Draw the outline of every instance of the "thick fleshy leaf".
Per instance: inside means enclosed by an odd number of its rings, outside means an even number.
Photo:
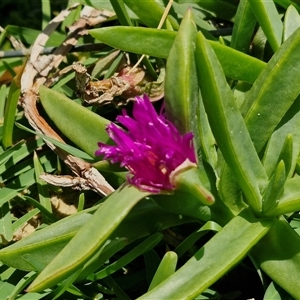
[[[111,46],[125,51],[139,54],[143,54],[161,58],[167,58],[177,33],[169,30],[161,30],[149,28],[122,26],[116,26],[90,30],[89,33],[98,40]],[[234,79],[253,83],[265,66],[265,62],[223,45],[218,42],[208,41],[213,48],[221,64],[226,76]]]
[[[214,195],[215,199],[215,203],[207,207],[210,209],[211,219],[209,220],[216,222],[221,226],[225,225],[234,217],[235,213],[229,208],[224,203],[220,198],[218,189],[217,185],[218,181],[218,177],[215,170],[208,164],[200,158],[198,162],[199,168],[199,177],[202,183],[206,188],[208,190]]]
[[[286,174],[288,178],[292,177],[294,173],[300,149],[300,134],[299,130],[300,122],[300,98],[299,95],[288,111],[282,119],[272,134],[268,142],[264,155],[263,160],[263,164],[267,174],[270,177],[280,159],[282,159],[285,161],[286,169]]]
[[[31,235],[5,248],[0,251],[0,260],[6,264],[15,268],[23,270],[33,270],[32,266],[23,258],[26,254],[45,265],[51,262],[53,259],[63,248],[83,225],[91,218],[91,214],[97,209],[93,208],[87,211],[67,217],[41,230],[37,231]],[[167,213],[161,209],[151,201],[147,200],[139,202],[135,208],[131,211],[112,235],[111,238],[122,237],[126,236],[128,243],[151,234],[157,230],[157,224],[160,224],[162,230],[163,229],[193,221],[191,219],[184,216],[181,218],[174,214]],[[135,226],[138,222],[139,226]]]
[[[172,251],[168,251],[164,256],[161,261],[160,265],[159,265],[157,270],[149,287],[149,291],[150,290],[157,286],[171,275],[174,274],[176,267],[178,258],[176,253]]]
[[[45,111],[61,132],[79,147],[92,157],[94,157],[98,142],[108,143],[109,138],[105,129],[110,122],[102,117],[81,106],[60,93],[45,87],[46,86],[40,86],[40,99]]]
[[[284,162],[285,166],[285,171],[287,177],[291,170],[292,174],[294,171],[294,169],[291,169],[292,164],[295,166],[293,163],[293,138],[291,134],[289,133],[286,138],[283,145],[280,154],[279,152],[279,156],[276,157],[277,163],[281,160]],[[269,172],[269,178],[273,172],[274,174],[274,168],[270,169],[272,170],[268,170]],[[270,153],[269,147],[268,150],[267,148],[268,152],[269,155],[265,157],[270,159],[269,157],[273,158]],[[295,158],[294,160],[294,163],[296,162]],[[297,151],[297,155],[298,153],[300,151]]]
[[[278,158],[278,161],[283,161],[285,165],[285,169],[286,177],[291,170],[291,168],[293,157],[293,136],[290,134],[288,134],[283,145],[282,149]]]
[[[222,200],[225,204],[228,207],[236,214],[240,213],[241,211],[247,207],[247,205],[244,201],[243,197],[243,193],[233,173],[230,168],[226,165],[225,165],[222,170],[220,174],[220,179],[218,185],[220,196]]]
[[[300,16],[296,8],[292,5],[290,5],[287,10],[284,17],[283,32],[283,41],[284,41],[289,38],[289,36],[293,34],[295,30],[297,30],[300,26]]]
[[[50,262],[69,241],[75,234],[91,216],[91,215],[87,213],[77,214],[61,220],[41,230],[37,231],[31,235],[5,248],[1,249],[0,254],[0,260],[9,266],[22,270],[35,270],[24,258],[24,255],[29,254],[31,257],[45,265]]]
[[[101,247],[99,251],[86,263],[76,280],[78,282],[79,282],[86,279],[89,275],[93,274],[92,276],[95,281],[95,278],[93,273],[97,270],[98,270],[100,266],[104,265],[109,259],[128,244],[128,239],[124,237],[117,238],[108,240],[103,247]],[[105,275],[109,276],[109,272]],[[114,268],[117,269],[118,271],[118,268]]]
[[[156,28],[159,24],[165,8],[160,5],[157,1],[151,0],[144,1],[128,0],[123,0],[126,5],[149,27],[151,27]],[[170,16],[167,18],[167,22],[169,22],[174,29],[178,29],[178,24],[174,18]]]
[[[208,189],[207,190],[202,182],[201,183],[199,171],[195,166],[191,167],[189,163],[184,163],[175,170],[171,175],[172,180],[176,187],[176,192],[180,192],[187,197],[194,198],[200,203],[204,205],[213,205],[215,200],[214,197]]]
[[[203,9],[209,12],[214,16],[218,18],[230,21],[234,18],[236,12],[237,6],[231,1],[224,1],[222,0],[217,2],[214,0],[207,0],[203,1],[195,0],[180,0],[177,2],[182,3],[188,3],[188,4],[192,3],[196,3],[199,7],[199,9]]]
[[[254,147],[243,119],[237,106],[232,92],[227,84],[224,74],[216,56],[211,47],[201,33],[198,33],[196,43],[196,61],[200,87],[206,112],[208,116],[209,122],[217,143],[228,165],[234,174],[238,182],[246,196],[248,203],[257,214],[261,211],[261,196],[260,191],[266,183],[267,177]]]
[[[178,192],[176,192],[175,196],[163,195],[154,196],[153,199],[156,204],[164,210],[180,217],[182,216],[186,216],[195,218],[195,220],[208,221],[211,217],[211,212],[209,207],[205,206],[198,200],[193,197],[189,198],[185,198],[186,194]]]
[[[216,169],[217,165],[217,161],[218,159],[216,147],[216,142],[209,124],[207,116],[205,112],[203,101],[199,94],[200,99],[199,104],[199,109],[198,126],[199,134],[201,149],[201,153],[203,157],[203,161],[204,160],[209,163],[214,170]]]
[[[165,89],[165,108],[167,117],[176,127],[182,134],[192,131],[196,142],[198,139],[198,127],[197,129],[198,120],[196,112],[199,110],[199,95],[196,69],[194,57],[195,41],[197,30],[193,18],[192,11],[188,10],[182,21],[178,32],[176,36],[168,57],[166,68]],[[189,81],[185,79],[189,77]]]
[[[272,282],[271,282],[266,291],[264,296],[263,300],[294,300],[294,298],[286,292],[279,286],[276,283]]]
[[[278,13],[274,1],[254,0],[256,1],[249,1],[249,5],[250,4],[253,11],[269,42],[274,52],[280,47],[282,39],[282,35],[283,27],[280,17]]]
[[[278,164],[271,179],[270,180],[264,192],[262,202],[262,210],[264,213],[272,209],[278,205],[279,200],[278,200],[281,195],[282,195],[284,188],[284,184],[286,179],[285,164],[283,160],[281,160]]]
[[[300,210],[300,190],[299,192],[300,177],[295,177],[286,181],[284,188],[284,192],[280,198],[277,206],[270,210],[266,213],[266,216],[270,216],[272,217],[281,215],[295,212]]]
[[[246,53],[248,52],[251,41],[253,37],[253,33],[255,28],[256,22],[257,22],[250,5],[248,0],[241,0],[239,3],[238,9],[236,13],[234,25],[231,40],[230,46],[235,49]]]
[[[149,195],[149,193],[143,192],[129,185],[122,186],[107,198],[107,199],[97,210],[87,222],[76,234],[63,250],[50,262],[29,287],[27,291],[41,291],[48,287],[53,286],[83,267],[86,262],[96,253],[135,205],[143,198]],[[99,226],[100,221],[103,226]],[[93,238],[90,237],[92,233]]]
[[[186,238],[185,237],[184,241],[179,244],[174,251],[177,253],[178,257],[180,257],[186,252],[192,248],[198,239],[199,239],[207,233],[212,231],[215,232],[219,232],[222,228],[220,225],[214,222],[210,221],[207,221],[201,228],[195,232],[191,234]]]
[[[260,268],[275,282],[296,299],[300,299],[300,284],[298,276],[300,272],[300,237],[283,218],[282,218],[273,225],[271,229],[253,248],[251,252],[252,256]]]
[[[273,222],[272,220],[265,220],[257,221],[248,211],[243,211],[241,214],[235,217],[219,232],[212,238],[186,263],[177,271],[155,288],[137,299],[159,299],[163,300],[172,299],[193,299],[216,281],[243,259],[250,250],[268,231]]]
[[[300,28],[288,39],[284,42],[280,48],[274,55],[268,63],[248,93],[244,102],[245,104],[242,109],[247,127],[257,152],[259,153],[273,132],[275,128],[291,106],[297,97],[300,91],[300,85],[298,84],[300,80],[300,74],[298,70],[300,67],[299,53],[300,41]],[[283,90],[282,86],[286,87]]]

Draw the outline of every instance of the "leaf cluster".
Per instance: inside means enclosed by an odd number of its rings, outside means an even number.
[[[89,53],[65,53],[60,45],[69,32],[54,31],[49,22],[47,42],[39,33],[25,28],[21,31],[10,25],[0,37],[1,42],[12,36],[33,46],[31,57],[26,61],[21,58],[4,58],[0,64],[0,73],[13,75],[0,87],[0,107],[2,148],[0,154],[1,183],[0,198],[1,209],[0,292],[10,299],[239,299],[251,298],[278,299],[300,298],[299,280],[300,252],[299,222],[300,198],[299,185],[300,119],[299,84],[300,8],[295,1],[253,1],[243,0],[175,1],[164,22],[160,24],[169,1],[135,1],[131,0],[105,1],[81,0],[65,13],[62,27],[73,24],[80,32],[77,21],[86,4],[100,10],[105,19],[96,23],[87,17],[88,28],[101,25],[88,31],[89,36],[75,38],[80,45],[90,42],[101,44],[102,49]],[[138,61],[140,70],[133,76],[135,91],[148,92],[154,102],[163,97],[166,115],[182,133],[193,132],[199,168],[196,175],[215,198],[215,203],[209,207],[184,193],[154,196],[126,184],[126,171],[94,156],[98,142],[111,143],[105,129],[120,111],[120,106],[132,99],[132,95],[122,91],[102,90],[120,75],[125,62],[131,69]],[[75,213],[60,220],[54,211],[52,194],[60,194],[53,184],[82,190],[73,199],[77,204]],[[230,290],[223,287],[229,282],[249,273],[260,291],[256,294],[247,293],[244,282]],[[85,66],[89,75],[89,84],[79,88],[71,63],[79,61]],[[113,97],[104,105],[92,105],[79,95],[91,93],[91,86],[101,95]],[[34,216],[43,223],[36,232],[16,242],[17,233],[31,222]],[[42,42],[45,47],[54,46],[58,49],[48,66],[39,51]],[[12,214],[13,210],[25,202],[29,208],[24,214]],[[52,11],[44,5],[44,15],[49,17]],[[146,55],[140,63],[140,55]],[[87,205],[92,200],[97,204]]]

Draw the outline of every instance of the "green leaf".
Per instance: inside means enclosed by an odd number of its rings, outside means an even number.
[[[300,299],[300,283],[298,279],[298,275],[300,271],[300,237],[289,225],[283,218],[282,218],[273,225],[271,229],[253,248],[251,254],[258,265],[271,279],[296,299]]]
[[[174,251],[179,256],[177,257],[181,257],[184,253],[193,248],[195,242],[201,238],[203,236],[209,232],[213,231],[214,232],[218,232],[223,228],[215,222],[211,221],[207,221],[201,228],[195,232],[191,234],[186,238],[185,237],[184,241],[179,244]]]
[[[161,58],[167,58],[176,35],[176,32],[161,29],[161,30],[149,28],[121,26],[116,26],[112,27],[108,27],[89,30],[89,33],[96,39],[113,47],[129,52],[148,55]],[[235,79],[253,83],[265,66],[267,64],[260,60],[213,41],[208,41],[213,48],[221,64],[226,76]]]
[[[34,29],[17,26],[11,25],[7,25],[9,26],[6,26],[7,33],[13,36],[19,40],[24,41],[26,44],[31,45],[34,43],[38,35],[41,33],[40,30],[34,30]],[[53,47],[58,46],[62,43],[64,42],[65,36],[57,31],[54,31],[50,36],[48,40],[47,39],[46,47]]]
[[[300,210],[300,190],[299,192],[300,177],[296,177],[287,180],[284,187],[284,191],[282,195],[279,200],[277,207],[273,208],[264,215],[274,217],[272,216],[277,216],[294,212]]]
[[[29,286],[28,291],[41,291],[48,287],[52,286],[58,283],[62,280],[83,267],[84,264],[95,254],[130,211],[141,199],[149,195],[150,193],[142,192],[130,185],[123,185],[108,197],[106,201],[102,204],[94,214],[82,228],[77,233],[68,244],[39,275],[31,285]],[[106,226],[99,226],[99,220]]]
[[[185,216],[191,217],[197,220],[208,221],[211,217],[211,212],[210,208],[202,203],[198,196],[186,192],[176,191],[174,195],[157,195],[153,196],[153,201],[160,207],[167,212],[174,214],[180,217]],[[199,189],[198,190],[197,194],[199,194],[199,190],[201,192],[202,187],[195,186],[195,189]],[[185,198],[188,200],[185,202],[181,201]],[[204,190],[210,194],[205,188]]]
[[[239,3],[238,9],[236,13],[234,25],[231,40],[230,46],[235,49],[246,53],[248,52],[251,41],[253,37],[253,34],[255,27],[257,21],[256,20],[251,7],[248,0],[241,0]]]
[[[3,123],[4,115],[5,111],[6,99],[7,91],[9,91],[9,89],[6,85],[2,85],[0,89],[0,100],[1,98],[0,105],[0,122]],[[1,69],[1,65],[0,67]]]
[[[52,90],[41,85],[39,92],[40,92],[40,100],[47,114],[63,134],[67,137],[79,147],[91,156],[95,158],[95,152],[97,149],[97,143],[99,142],[108,143],[109,138],[105,129],[110,122],[102,117],[81,106],[60,93]]]
[[[16,113],[17,105],[19,99],[21,86],[20,87],[20,82],[23,71],[23,67],[22,69],[13,79],[10,86],[6,105],[5,110],[4,117],[3,130],[2,143],[5,148],[12,146],[13,142],[13,134],[15,117]]]
[[[297,9],[299,10],[300,8],[298,0],[274,0],[275,3],[286,9],[291,5],[292,5]]]
[[[21,182],[26,185],[32,180],[27,178],[30,177],[34,180],[34,176],[32,177],[33,166],[32,162],[32,158],[26,158],[21,162],[12,166],[14,155],[6,164],[1,167],[4,169],[9,165],[10,167],[6,169],[6,170],[2,175],[2,180],[5,182],[9,182],[6,186],[10,185],[13,186],[11,180],[16,184],[15,187],[19,186]],[[50,173],[54,171],[54,167],[57,160],[57,158],[51,151],[47,150],[41,157],[41,161],[46,172]],[[14,177],[18,176],[18,180]],[[1,198],[0,201],[1,203]]]
[[[163,300],[172,299],[193,299],[214,283],[245,257],[250,250],[268,231],[273,222],[272,220],[257,220],[246,211],[243,211],[241,214],[235,217],[218,233],[212,238],[190,259],[177,271],[158,286],[137,299],[159,299]]]
[[[164,256],[157,270],[149,287],[148,291],[152,290],[154,288],[174,273],[176,268],[178,258],[176,253],[172,251],[168,251]]]
[[[300,97],[297,98],[289,109],[276,128],[272,134],[267,144],[263,159],[263,164],[269,179],[274,171],[274,170],[280,159],[282,159],[285,161],[286,169],[286,173],[288,178],[292,177],[294,173],[296,164],[300,149],[300,133],[298,129],[300,125]]]
[[[34,170],[30,168],[30,170],[26,172],[23,173],[14,180],[6,185],[6,186],[0,189],[0,206],[1,206],[6,202],[17,196],[20,191],[29,186],[35,183],[34,172]]]
[[[41,203],[34,199],[30,197],[25,195],[26,196],[21,196],[19,197],[25,201],[29,202],[32,206],[36,207],[50,223],[58,221],[57,220],[57,219],[52,213],[52,208],[50,212],[49,209]]]
[[[119,21],[121,25],[129,26],[133,26],[133,24],[130,18],[129,17],[125,6],[123,0],[110,0],[110,2],[113,8],[116,13],[118,20]]]
[[[275,208],[278,204],[279,200],[278,200],[282,193],[283,193],[285,180],[286,180],[285,164],[283,160],[281,160],[278,164],[271,179],[270,179],[269,183],[266,188],[263,195],[262,205],[262,209],[263,213],[267,212],[267,211]]]
[[[219,193],[217,185],[219,180],[215,170],[212,169],[210,165],[206,163],[202,160],[200,158],[198,162],[199,168],[199,176],[202,183],[215,197],[215,201],[213,205],[209,206],[211,216],[210,220],[216,222],[222,226],[226,225],[235,215],[231,209],[226,206],[224,202],[220,198]],[[221,160],[225,163],[223,159]],[[219,155],[220,158],[220,152]]]
[[[285,172],[287,176],[290,171],[292,171],[293,174],[293,170],[291,170],[291,166],[293,162],[293,138],[291,134],[288,134],[284,142],[281,152],[280,152],[279,156],[275,157],[277,158],[277,164],[280,161],[284,162],[285,168]],[[276,169],[274,172],[272,169],[272,173],[276,173]],[[268,149],[268,153],[270,153],[269,147]]]
[[[16,232],[16,231],[24,225],[31,219],[36,215],[38,214],[40,210],[36,208],[31,210],[28,213],[19,218],[12,224],[12,228],[14,232],[15,234]]]
[[[69,3],[69,5],[74,5],[72,4],[78,3],[93,7],[99,10],[107,10],[113,12],[113,10],[112,6],[110,2],[110,0],[74,0],[70,0]]]
[[[171,179],[176,188],[175,189],[174,195],[178,197],[180,194],[184,197],[189,197],[189,199],[195,198],[196,199],[190,202],[198,201],[201,205],[213,205],[215,201],[214,197],[211,192],[207,189],[201,181],[199,169],[194,165],[192,163],[192,167],[188,161],[186,164],[184,163],[176,170],[171,174]],[[188,206],[188,202],[184,205]],[[193,211],[189,214],[193,215]],[[183,209],[183,213],[186,211]],[[177,205],[180,207],[181,205]]]
[[[34,259],[45,265],[51,262],[54,258],[71,239],[77,232],[92,216],[87,212],[94,212],[97,207],[92,208],[65,218],[42,229],[35,232],[29,236],[7,247],[0,250],[0,260],[6,264],[22,270],[36,270],[23,258],[28,254]],[[126,217],[122,223],[115,231],[110,238],[126,237],[129,243],[141,238],[149,235],[158,230],[157,224],[160,224],[159,229],[164,229],[192,221],[192,219],[183,216],[180,218],[176,215],[165,212],[151,201],[145,200],[137,204],[131,212]],[[139,224],[138,231],[136,224]]]
[[[9,149],[0,154],[0,166],[4,165],[20,148],[24,146],[25,141],[21,141],[17,143]]]
[[[58,298],[60,296],[69,288],[76,279],[78,276],[80,272],[80,270],[77,270],[60,283],[58,287],[49,294],[49,298],[53,299],[54,300]]]
[[[78,230],[92,215],[85,213],[83,214],[77,214],[63,219],[41,230],[35,232],[29,236],[7,247],[0,250],[0,260],[4,263],[15,268],[22,270],[35,270],[23,257],[28,254],[32,257],[43,264],[49,263],[61,249],[65,246]]]
[[[41,2],[42,10],[42,17],[43,15],[42,24],[42,29],[44,29],[48,24],[51,20],[51,9],[50,2],[46,0],[42,0]]]
[[[291,134],[288,134],[283,145],[281,152],[278,158],[278,163],[281,159],[284,162],[285,166],[285,172],[287,176],[290,171],[291,171],[291,168],[293,156],[293,138]]]
[[[176,32],[164,29],[159,29],[139,27],[117,26],[107,27],[99,29],[95,29],[89,30],[89,34],[98,40],[115,48],[123,50],[127,52],[131,52],[139,54],[143,54],[152,56],[160,58],[167,58],[175,38]]]
[[[29,283],[33,281],[33,279],[38,275],[34,272],[30,272],[23,277],[16,285],[14,289],[10,295],[10,298],[9,296],[8,300],[12,300],[16,299],[19,293],[23,293],[22,292],[29,284]],[[35,300],[39,299],[37,296],[36,298],[32,298]],[[19,297],[19,299],[23,299],[23,297]]]
[[[77,279],[75,280],[79,282],[86,279],[90,276],[92,282],[96,280],[96,275],[92,274],[93,273],[110,260],[113,255],[122,249],[128,244],[128,239],[126,238],[118,237],[115,239],[111,240],[107,240],[107,241],[90,260],[86,263]],[[109,276],[109,274],[104,274],[103,278],[107,276]]]
[[[235,50],[230,47],[222,45],[218,42],[212,41],[208,41],[212,47],[221,65],[226,76],[227,77],[238,80],[243,81],[250,83],[254,83],[257,78],[266,65],[265,62]]]
[[[201,147],[201,153],[203,157],[203,161],[204,160],[209,163],[214,170],[215,170],[217,166],[217,162],[218,158],[216,148],[216,142],[209,124],[207,116],[205,112],[204,106],[202,98],[199,96],[197,96],[201,98],[199,102],[199,108],[198,125],[199,135]]]
[[[157,269],[160,263],[161,259],[158,255],[154,248],[143,254],[145,265],[146,279],[149,286]]]
[[[146,239],[130,251],[129,250],[126,254],[116,261],[110,264],[94,275],[93,275],[89,278],[93,280],[98,280],[106,277],[114,273],[119,270],[123,267],[127,265],[139,256],[145,253],[156,246],[162,239],[163,237],[164,236],[160,233],[155,233]]]
[[[75,156],[85,160],[94,162],[94,160],[91,156],[80,150],[75,148],[75,147],[69,145],[52,138],[46,136],[38,132],[36,132],[26,127],[21,124],[16,122],[15,125],[21,129],[34,134],[52,143],[56,146],[64,150],[68,153]]]
[[[214,16],[218,18],[230,21],[232,21],[235,15],[236,11],[236,5],[233,4],[232,1],[228,1],[218,0],[220,1],[212,0],[207,0],[203,1],[195,0],[180,0],[177,2],[182,3],[189,3],[187,4],[193,3],[197,3],[199,7],[205,10],[210,12]]]
[[[14,285],[8,282],[6,282],[0,281],[0,291],[1,297],[4,297],[4,299],[7,299],[13,291],[14,289]]]
[[[196,60],[200,89],[202,95],[205,108],[213,134],[228,165],[234,174],[240,186],[245,194],[249,205],[258,214],[261,210],[261,199],[260,190],[266,183],[267,177],[251,140],[243,119],[237,106],[232,92],[227,84],[224,74],[214,52],[202,34],[198,32],[196,43]]]
[[[277,51],[281,44],[283,27],[280,17],[278,13],[274,1],[254,0],[256,1],[248,1],[251,7],[255,16],[263,30],[274,52]]]
[[[3,174],[6,170],[10,169],[10,175],[12,171],[11,171],[14,166],[19,165],[18,163],[25,158],[31,154],[36,148],[40,147],[44,144],[44,140],[37,138],[39,139],[27,141],[26,143],[21,142],[17,144],[8,150],[5,151],[0,157],[1,162],[0,167],[0,175],[1,173],[3,178],[5,174]],[[9,177],[5,179],[11,178],[8,176]],[[7,157],[9,157],[8,161]]]
[[[225,204],[228,207],[236,214],[240,213],[241,211],[247,207],[247,204],[244,202],[243,195],[242,191],[233,173],[230,168],[226,164],[221,171],[218,189],[222,200]]]
[[[273,132],[275,128],[286,113],[297,97],[300,91],[300,87],[298,83],[300,79],[300,73],[297,71],[300,66],[299,54],[300,40],[300,29],[298,29],[288,40],[284,42],[278,51],[276,52],[262,72],[247,95],[242,110],[245,115],[245,121],[255,147],[259,153]],[[281,89],[283,85],[285,88]]]
[[[161,6],[157,1],[151,0],[144,1],[128,0],[123,0],[128,7],[149,27],[157,28],[164,12],[164,7]],[[175,30],[178,29],[178,25],[176,21],[173,17],[169,16],[168,16],[167,20]]]
[[[207,12],[202,11],[204,10],[199,9],[199,5],[196,3],[181,3],[181,4],[174,2],[173,1],[172,8],[174,11],[178,16],[179,17],[183,17],[187,11],[188,9],[192,9],[195,22],[198,28],[204,32],[209,33],[207,32],[215,29],[215,27],[211,24],[209,23],[204,20],[207,15]],[[213,39],[214,39],[212,35],[211,37]]]
[[[118,299],[127,300],[131,300],[131,299],[120,287],[113,279],[113,278],[109,276],[109,277],[103,279],[103,281],[113,292],[113,294],[115,294],[117,298]],[[102,296],[102,295],[103,294],[99,295]]]
[[[85,194],[82,192],[79,196],[77,208],[77,212],[79,212],[83,210],[85,205]]]
[[[35,172],[36,183],[38,188],[39,199],[42,206],[51,213],[52,212],[52,208],[51,201],[49,196],[49,192],[47,183],[41,180],[40,177],[44,172],[43,168],[36,153],[35,151],[33,159]],[[48,217],[44,215],[44,222],[51,221],[46,218]]]
[[[283,31],[283,41],[284,41],[290,37],[300,26],[300,16],[298,12],[294,6],[292,5],[290,5],[286,11],[284,18]]]
[[[199,109],[199,93],[194,55],[196,32],[197,34],[196,26],[193,20],[192,10],[188,10],[182,21],[178,32],[176,36],[168,57],[166,68],[165,91],[165,108],[167,117],[176,127],[182,134],[183,134],[193,131],[196,141],[198,140],[198,120],[195,114]],[[189,81],[185,79],[189,77]]]
[[[263,300],[295,300],[279,286],[276,283],[272,282],[271,282],[267,289]]]
[[[8,202],[5,202],[0,208],[0,231],[1,243],[4,244],[5,244],[11,241],[13,237],[12,217],[11,215],[10,208]]]

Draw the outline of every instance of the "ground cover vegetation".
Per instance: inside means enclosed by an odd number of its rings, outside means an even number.
[[[300,299],[300,217],[300,132],[300,59],[300,7],[297,1],[289,0],[262,1],[193,0],[102,0],[36,1],[2,1],[0,5],[1,18],[0,51],[0,180],[0,299],[294,299]]]

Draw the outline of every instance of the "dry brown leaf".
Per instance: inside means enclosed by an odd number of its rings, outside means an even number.
[[[30,124],[36,131],[61,142],[64,142],[60,137],[39,114],[36,105],[38,98],[38,89],[46,80],[49,73],[52,69],[58,67],[64,57],[68,52],[77,42],[80,37],[87,33],[87,29],[97,24],[105,19],[103,13],[90,8],[84,8],[82,12],[82,17],[71,26],[69,34],[61,46],[57,48],[53,54],[49,55],[40,55],[46,42],[50,35],[61,22],[67,17],[70,12],[79,5],[75,4],[68,9],[61,12],[58,16],[54,18],[38,37],[32,47],[31,54],[24,71],[21,81],[21,88],[22,94],[20,98],[20,103],[24,109],[24,113]],[[89,188],[100,194],[105,195],[113,192],[113,188],[109,185],[100,173],[88,163],[76,157],[69,154],[63,150],[58,148],[48,141],[45,141],[52,150],[58,155],[77,177],[82,179],[85,188]]]

